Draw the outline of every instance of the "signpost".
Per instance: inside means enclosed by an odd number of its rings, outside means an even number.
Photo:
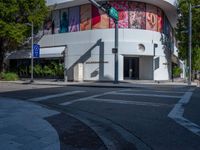
[[[39,58],[40,56],[40,45],[36,44],[34,44],[33,47],[33,57],[35,58]]]
[[[114,20],[115,26],[115,45],[114,43],[115,47],[112,50],[112,51],[114,54],[115,69],[114,70],[114,83],[117,84],[118,82],[118,42],[119,44],[118,35],[118,31],[119,33],[118,26],[118,22],[119,18],[118,11],[113,7],[111,7],[111,5],[107,3],[102,5],[98,4],[95,0],[89,0],[90,2],[98,8],[102,10],[104,12],[110,17]]]
[[[117,21],[119,20],[118,12],[114,7],[110,7],[108,11],[108,15],[112,18]]]

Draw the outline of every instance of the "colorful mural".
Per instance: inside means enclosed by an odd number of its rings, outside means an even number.
[[[60,31],[58,32],[63,33],[68,32],[68,9],[62,9],[60,12],[61,16],[59,17],[61,18],[60,21]]]
[[[48,19],[44,22],[44,32],[45,36],[47,34],[52,34],[52,20],[50,18]]]
[[[86,30],[90,30],[91,28],[91,17],[92,11],[91,13],[92,9],[91,11],[91,5],[87,4],[86,5],[82,5],[80,8],[80,22],[81,20],[80,27],[81,32],[82,31]]]
[[[139,29],[146,29],[146,7],[145,3],[135,2],[129,2],[129,26],[130,28]]]
[[[55,10],[57,11],[53,11],[52,14],[52,27],[53,25],[52,29],[53,27],[53,33],[59,33],[60,27],[60,17],[59,10]]]
[[[69,8],[69,32],[76,32],[80,30],[79,28],[80,24],[80,16],[79,7],[71,7],[73,8]]]
[[[44,34],[49,34],[69,32],[74,32],[95,29],[103,29],[114,28],[115,26],[113,19],[111,19],[104,13],[100,10],[94,6],[90,4],[86,4],[84,5],[52,11],[51,17],[45,21],[44,26]],[[169,36],[170,34],[170,24],[167,18],[162,10],[153,5],[148,4],[141,2],[127,1],[129,0],[120,1],[114,0],[110,2],[111,6],[118,10],[119,14],[119,28],[145,29],[153,31],[162,32]]]
[[[104,29],[109,28],[109,17],[104,13],[100,10],[94,6],[92,6],[92,29]]]
[[[146,29],[148,30],[157,31],[157,7],[156,7],[152,5],[146,4]]]
[[[119,28],[128,28],[128,1],[126,0],[122,1],[116,2],[110,2],[111,6],[115,8],[117,11],[118,9],[119,15],[119,19],[118,24],[119,22]],[[110,28],[114,28],[115,27],[115,23],[114,23],[113,19],[110,19]]]
[[[156,31],[160,32],[163,32],[163,23],[164,23],[163,19],[164,21],[163,14],[162,10],[158,8],[157,14],[158,12],[157,17],[158,17],[157,20],[158,26],[158,30]]]

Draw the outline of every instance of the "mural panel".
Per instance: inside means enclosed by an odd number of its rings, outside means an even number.
[[[52,34],[52,21],[49,17],[45,22],[44,20],[44,34],[47,35],[48,34]]]
[[[91,15],[92,11],[91,13],[92,9],[91,11],[91,5],[87,4],[88,5],[82,5],[80,8],[80,16],[81,18],[80,21],[81,19],[80,28],[81,31],[87,30],[90,30],[91,28]]]
[[[146,29],[146,7],[145,3],[135,2],[129,2],[129,26],[130,28],[139,29]]]
[[[68,32],[68,9],[62,9],[60,13],[61,17],[60,15],[60,31],[58,32],[63,33]]]
[[[119,28],[128,28],[128,1],[126,0],[122,1],[114,2],[110,2],[111,5],[117,10],[118,10],[119,14]],[[113,19],[110,19],[110,28],[114,28],[115,27],[115,23],[114,23]]]
[[[80,24],[80,16],[79,7],[73,7],[69,9],[69,32],[76,32],[80,30],[79,28]]]
[[[103,12],[94,6],[92,6],[92,29],[104,29],[109,28],[109,17]]]
[[[163,25],[164,21],[163,14],[162,10],[158,8],[158,19],[157,17],[158,25],[158,32],[163,32]]]
[[[157,7],[156,7],[152,5],[146,4],[146,29],[148,30],[157,31]]]
[[[53,33],[59,33],[60,27],[60,17],[59,10],[55,10],[57,11],[53,11],[52,14],[52,25]]]

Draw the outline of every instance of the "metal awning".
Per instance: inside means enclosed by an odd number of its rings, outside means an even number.
[[[40,58],[56,58],[63,57],[64,55],[64,51],[66,47],[65,46],[62,46],[58,47],[50,47],[40,48]],[[11,53],[10,54],[7,58],[8,59],[30,59],[31,57],[31,51],[29,50],[18,50],[20,51],[15,51]]]

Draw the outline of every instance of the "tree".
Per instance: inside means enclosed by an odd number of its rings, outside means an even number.
[[[178,3],[179,17],[176,32],[176,37],[178,41],[179,55],[179,56],[182,60],[186,60],[188,57],[188,38],[189,14],[189,4],[190,2],[192,6],[200,5],[199,0],[178,0]],[[192,69],[195,70],[200,70],[200,29],[200,24],[199,20],[200,12],[200,8],[193,8],[192,11],[193,16],[192,17]]]
[[[45,18],[48,11],[47,7],[45,3],[45,0],[0,0],[0,51],[0,72],[2,71],[3,67],[3,60],[5,56],[6,52],[9,52],[16,49],[18,47],[24,42],[27,37],[30,37],[31,31],[30,25],[29,27],[25,24],[33,22],[34,24],[34,31],[37,31],[42,24]]]

